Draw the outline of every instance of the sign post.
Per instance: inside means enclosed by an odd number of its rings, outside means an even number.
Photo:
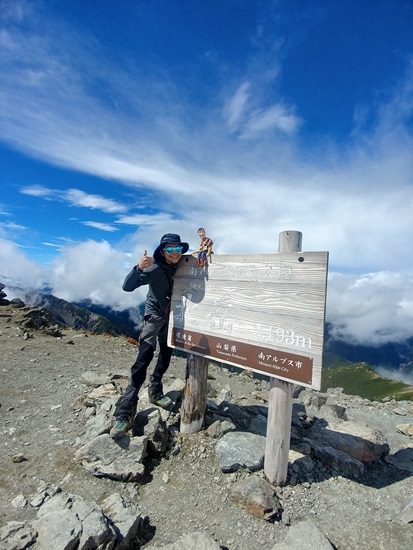
[[[186,377],[181,410],[180,432],[184,434],[189,434],[198,432],[202,427],[206,410],[207,385],[208,365],[207,359],[193,354],[188,354],[186,368]]]
[[[280,234],[279,252],[266,254],[242,254],[214,255],[214,262],[200,267],[193,256],[184,256],[179,263],[174,280],[168,336],[168,345],[188,352],[187,377],[182,408],[181,432],[191,433],[200,429],[205,412],[206,397],[194,396],[193,392],[202,390],[206,387],[207,361],[201,363],[200,358],[216,360],[282,380],[290,385],[297,384],[320,390],[323,346],[328,252],[301,252],[301,232],[286,231]],[[275,453],[268,451],[267,463],[271,462],[270,457]]]
[[[270,384],[268,406],[267,428],[264,465],[264,473],[269,482],[273,485],[280,486],[286,484],[288,469],[288,460],[290,444],[292,412],[292,397],[294,386],[292,383],[271,377]],[[302,233],[295,231],[286,231],[279,234],[279,252],[300,252],[302,244]]]

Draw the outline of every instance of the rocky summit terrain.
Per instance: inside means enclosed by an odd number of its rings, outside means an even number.
[[[413,547],[413,403],[409,401],[376,402],[345,394],[338,387],[321,392],[296,387],[294,398],[287,484],[282,487],[272,487],[265,478],[263,468],[269,382],[215,363],[209,364],[207,413],[200,432],[188,436],[180,433],[180,399],[185,381],[186,358],[175,356],[165,378],[165,388],[175,404],[169,412],[150,405],[143,387],[135,424],[127,436],[115,443],[109,436],[115,404],[126,385],[130,367],[136,354],[136,344],[124,338],[51,327],[39,312],[28,307],[0,306],[0,450],[0,549],[105,549],[234,550],[329,549],[398,550]]]

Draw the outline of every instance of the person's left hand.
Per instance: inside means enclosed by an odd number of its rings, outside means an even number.
[[[147,250],[144,250],[144,253],[142,257],[137,266],[139,270],[143,270],[153,265],[153,259],[151,256],[147,256]]]

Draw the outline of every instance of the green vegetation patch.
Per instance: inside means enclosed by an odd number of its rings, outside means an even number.
[[[327,388],[342,387],[345,394],[355,395],[372,400],[380,401],[390,398],[397,400],[413,400],[413,386],[381,377],[366,363],[352,363],[323,369],[322,376],[322,391],[326,391]]]

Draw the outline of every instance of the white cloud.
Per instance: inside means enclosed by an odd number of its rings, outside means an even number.
[[[229,99],[225,110],[227,115],[227,123],[231,131],[237,127],[239,122],[243,115],[249,96],[250,82],[245,82],[239,86],[233,97]]]
[[[72,206],[83,207],[100,210],[109,213],[117,213],[126,211],[126,207],[111,199],[108,199],[98,195],[86,193],[78,189],[68,189],[66,192],[62,193],[63,198],[71,204]]]
[[[242,132],[242,138],[248,138],[253,137],[262,132],[272,129],[278,130],[288,135],[294,134],[297,130],[300,124],[300,118],[296,116],[293,112],[282,105],[278,104],[265,109],[252,113]]]
[[[77,245],[62,247],[62,255],[51,263],[49,275],[49,280],[53,290],[53,294],[60,298],[70,301],[79,301],[83,299],[89,299],[95,303],[109,305],[116,309],[122,309],[137,306],[144,298],[148,289],[127,293],[122,290],[122,284],[129,269],[129,261],[124,252],[113,248],[105,241],[98,241],[89,240]]]
[[[44,186],[38,185],[34,185],[30,186],[26,186],[21,189],[21,193],[24,194],[39,197],[52,197],[56,195],[56,191],[53,190]]]
[[[34,288],[38,288],[43,286],[45,280],[47,280],[47,271],[31,260],[12,242],[0,237],[0,282],[17,286]]]
[[[120,216],[116,219],[116,223],[128,225],[140,226],[147,225],[154,225],[158,226],[164,224],[162,225],[167,225],[173,223],[174,218],[171,214],[165,213],[160,212],[156,214],[135,214]]]
[[[245,139],[255,138],[263,132],[270,130],[277,130],[287,135],[293,135],[298,129],[301,123],[301,119],[294,113],[294,109],[279,103],[264,107],[256,108],[257,99],[250,101],[252,93],[250,82],[245,82],[238,87],[233,97],[229,98],[224,110],[227,120],[227,124],[231,132],[239,132],[240,136]]]
[[[113,232],[118,230],[119,229],[109,224],[101,223],[102,222],[89,221],[80,222],[86,226],[93,227],[93,228],[108,232]]]
[[[17,224],[13,222],[10,222],[6,223],[0,223],[0,229],[3,228],[6,230],[24,230],[28,229],[24,226]]]
[[[329,276],[327,318],[334,326],[332,334],[338,339],[349,340],[355,343],[374,345],[383,344],[390,341],[397,342],[413,337],[413,310],[411,297],[413,293],[413,274],[403,274],[391,272],[378,272],[357,276],[348,276],[334,273]]]
[[[21,193],[24,194],[43,198],[51,200],[55,200],[68,203],[71,206],[88,208],[96,210],[100,210],[107,213],[120,213],[126,211],[126,206],[121,204],[115,200],[106,198],[99,195],[87,193],[79,189],[72,188],[63,191],[46,187],[41,185],[25,186],[21,189]]]

